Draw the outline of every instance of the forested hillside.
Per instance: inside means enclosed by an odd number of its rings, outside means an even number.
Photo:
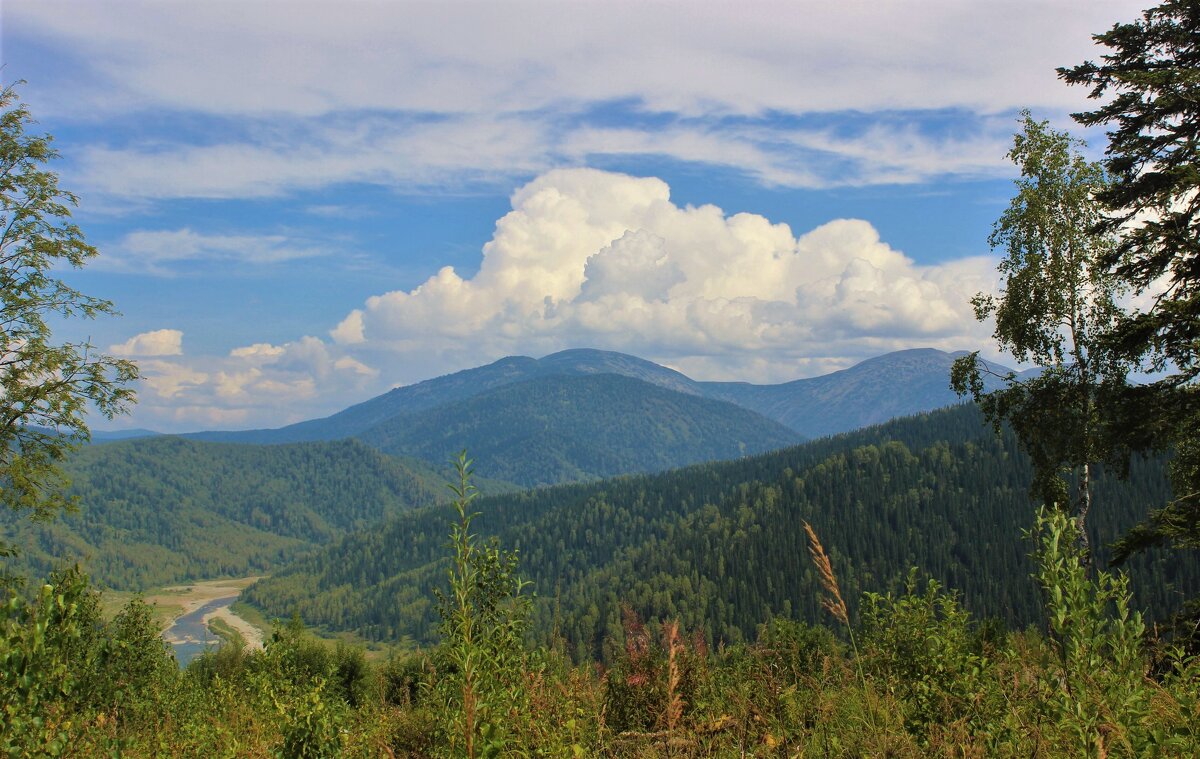
[[[812,522],[829,546],[847,599],[853,604],[862,592],[897,588],[912,566],[962,593],[964,606],[980,616],[995,616],[1016,627],[1038,621],[1040,605],[1021,531],[1029,526],[1035,508],[1028,495],[1030,469],[1010,433],[998,439],[973,407],[962,406],[739,461],[695,466],[654,476],[623,477],[594,484],[546,489],[480,500],[475,527],[521,553],[521,574],[532,580],[540,599],[535,607],[535,630],[544,640],[557,631],[579,659],[611,654],[600,649],[619,630],[622,603],[648,618],[679,618],[687,628],[703,630],[710,644],[748,639],[759,624],[776,615],[818,621],[820,590],[806,552],[802,522]],[[355,533],[250,588],[244,596],[276,617],[299,612],[306,622],[384,640],[409,636],[424,643],[434,640],[437,618],[432,591],[446,580],[443,559],[450,514],[444,507],[410,513],[380,529]],[[1105,477],[1097,486],[1093,527],[1098,545],[1113,538],[1167,497],[1168,488],[1160,461],[1138,461],[1124,484]],[[1131,566],[1137,603],[1159,610],[1177,605],[1181,593],[1200,589],[1200,567],[1194,562],[1157,563],[1145,557]]]
[[[780,424],[732,404],[668,390],[643,381],[614,374],[576,376],[549,376],[504,386],[412,417],[398,417],[362,433],[359,439],[386,452],[431,461],[447,461],[464,448],[472,452],[479,474],[527,486],[535,486],[606,478],[626,473],[659,471],[687,464],[733,458],[780,448],[800,441],[800,436]]]
[[[825,375],[776,384],[696,381],[677,371],[634,356],[595,349],[569,349],[537,359],[524,356],[510,356],[488,364],[395,389],[330,416],[275,429],[201,432],[186,435],[192,439],[263,444],[373,436],[367,431],[376,426],[403,426],[406,420],[427,419],[425,413],[436,410],[446,420],[449,408],[464,409],[463,403],[482,394],[497,399],[496,392],[511,385],[544,379],[617,375],[674,392],[729,402],[781,424],[807,439],[858,429],[894,418],[952,405],[959,400],[946,381],[956,355],[929,348],[894,352],[868,359],[850,368]],[[470,423],[451,414],[452,424]],[[998,378],[1010,370],[994,366]],[[988,388],[999,386],[995,378],[988,378]],[[495,400],[488,403],[489,410],[495,411]]]
[[[924,348],[899,351],[868,359],[847,369],[820,376],[771,385],[759,385],[742,382],[711,382],[697,383],[706,396],[729,401],[767,416],[810,438],[832,435],[886,422],[891,419],[955,405],[959,400],[947,382],[952,364],[958,354]],[[985,378],[985,386],[990,389],[999,386],[998,379],[1011,371],[1005,367],[989,363],[996,375]]]
[[[67,468],[80,509],[50,524],[28,523],[8,513],[0,514],[5,529],[22,548],[22,569],[43,575],[50,567],[80,559],[96,582],[126,590],[187,579],[266,572],[304,550],[329,541],[351,530],[362,529],[413,507],[426,506],[445,498],[443,475],[418,462],[389,457],[357,441],[266,446],[203,443],[174,437],[158,437],[83,448],[73,455]]]
[[[390,420],[413,416],[449,404],[454,404],[505,386],[544,377],[616,374],[679,392],[700,395],[699,384],[679,373],[646,360],[616,352],[587,349],[570,349],[537,359],[526,356],[509,356],[490,363],[394,389],[325,418],[310,420],[275,429],[200,432],[187,436],[197,439],[228,442],[273,443],[334,439],[358,435],[375,426]]]

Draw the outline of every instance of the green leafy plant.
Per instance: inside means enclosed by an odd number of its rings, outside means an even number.
[[[40,587],[33,599],[27,599],[12,591],[1,610],[3,628],[0,632],[0,728],[0,751],[10,756],[59,756],[67,749],[72,725],[70,712],[64,706],[64,701],[73,694],[77,673],[69,653],[82,636],[83,628],[78,619],[79,597],[86,585],[65,583],[57,585],[46,583]]]
[[[1037,579],[1045,593],[1049,628],[1058,657],[1059,669],[1046,671],[1043,675],[1053,679],[1047,685],[1052,711],[1060,728],[1069,736],[1075,750],[1090,754],[1140,756],[1148,750],[1150,737],[1145,728],[1154,687],[1146,678],[1148,662],[1142,647],[1146,629],[1140,612],[1131,610],[1127,576],[1100,570],[1090,579],[1082,550],[1072,538],[1077,529],[1074,520],[1061,513],[1044,508],[1038,513],[1032,535],[1037,544]]]
[[[960,606],[954,594],[946,593],[936,581],[929,579],[923,592],[919,587],[916,570],[912,570],[908,577],[905,593],[899,596],[865,593],[860,613],[860,638],[865,666],[903,706],[906,725],[919,741],[927,741],[931,726],[948,724],[959,720],[978,721],[987,700],[984,696],[985,684],[990,677],[990,662],[975,650],[975,641],[968,626],[969,616]]]
[[[472,462],[463,451],[455,461],[457,481],[451,485],[457,518],[451,529],[452,560],[449,575],[449,594],[439,593],[439,610],[443,640],[437,654],[442,666],[438,682],[442,701],[447,709],[447,736],[450,753],[456,756],[499,756],[514,742],[513,731],[521,716],[528,716],[523,678],[524,638],[531,600],[524,592],[529,583],[516,576],[517,555],[500,549],[496,540],[484,544],[472,530],[472,523],[478,515],[468,509],[479,493],[472,483]]]
[[[0,241],[0,415],[0,504],[15,510],[30,511],[35,519],[47,519],[71,504],[62,494],[65,482],[60,467],[66,454],[90,436],[86,416],[91,405],[108,419],[124,411],[134,399],[134,391],[127,385],[139,376],[135,364],[104,355],[87,343],[54,343],[50,323],[61,318],[78,317],[89,319],[116,312],[110,302],[84,295],[54,275],[60,266],[80,268],[98,253],[70,218],[78,197],[58,186],[58,176],[44,167],[57,156],[50,136],[27,133],[34,121],[11,85],[0,91]],[[0,542],[0,555],[12,553],[12,547]]]
[[[327,681],[318,677],[308,691],[289,705],[286,711],[286,721],[283,731],[283,741],[278,754],[282,759],[333,759],[340,756],[342,747],[341,716],[336,708],[328,702],[323,693]]]

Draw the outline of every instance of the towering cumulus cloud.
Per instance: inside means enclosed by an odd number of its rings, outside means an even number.
[[[673,366],[697,378],[778,382],[828,372],[887,351],[920,346],[956,349],[984,344],[988,330],[974,321],[968,298],[978,291],[994,289],[994,261],[983,256],[923,267],[885,243],[868,221],[837,219],[797,237],[789,227],[752,213],[726,215],[718,206],[676,206],[665,181],[586,169],[547,172],[512,194],[512,210],[497,221],[493,238],[484,246],[479,270],[467,277],[447,265],[415,287],[372,296],[320,338],[308,335],[279,344],[253,343],[216,356],[182,355],[180,331],[163,329],[138,335],[111,350],[141,357],[145,378],[139,407],[148,425],[273,425],[326,415],[394,386],[485,363],[511,353],[538,356],[571,347],[597,347],[628,352]]]
[[[546,172],[512,196],[512,211],[498,221],[493,239],[485,245],[480,270],[469,279],[447,266],[413,290],[397,290],[373,297],[330,332],[346,348],[365,344],[400,351],[416,349],[454,355],[473,354],[480,358],[511,352],[538,353],[576,345],[591,345],[647,355],[710,375],[777,381],[842,365],[847,359],[918,344],[957,347],[978,342],[968,300],[973,293],[993,288],[993,261],[983,256],[935,266],[921,266],[880,240],[875,228],[863,220],[835,220],[797,238],[789,227],[748,212],[729,216],[713,205],[681,207],[673,203],[664,181],[586,169]],[[753,354],[771,352],[770,368]]]

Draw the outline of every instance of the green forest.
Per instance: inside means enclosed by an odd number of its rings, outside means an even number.
[[[1000,256],[1001,292],[970,301],[1002,350],[1037,372],[1000,374],[976,353],[958,356],[947,379],[965,404],[754,456],[704,448],[705,431],[775,430],[789,444],[792,433],[718,402],[643,392],[629,377],[543,378],[456,400],[453,419],[429,408],[430,427],[378,429],[383,450],[444,458],[464,436],[480,451],[454,453],[449,474],[349,439],[256,447],[165,437],[89,446],[89,422],[128,410],[139,366],[87,344],[55,341],[53,324],[114,313],[115,305],[74,290],[59,276],[98,255],[70,216],[80,200],[58,185],[50,136],[38,134],[15,86],[0,91],[0,295],[0,497],[5,513],[0,554],[0,751],[9,756],[352,757],[1171,757],[1200,755],[1200,225],[1200,4],[1170,0],[1096,37],[1104,56],[1057,72],[1093,99],[1078,124],[1109,129],[1103,162],[1087,161],[1081,142],[1024,112],[1009,157],[1019,170],[1013,199],[987,241]],[[103,588],[268,571],[242,598],[278,620],[263,649],[248,649],[236,629],[218,626],[226,642],[180,669],[142,598],[106,612]],[[728,457],[658,474],[629,473],[673,465],[669,459],[628,455],[632,439],[683,440],[697,457]],[[507,479],[538,445],[562,454],[522,484],[621,476],[522,491],[474,473]],[[626,433],[592,431],[578,411],[633,416]],[[610,449],[612,470],[579,468],[572,446]],[[538,437],[538,427],[562,416],[582,431],[572,438]],[[388,645],[369,651],[345,633]]]
[[[1034,567],[1020,533],[1029,523],[1031,468],[1010,429],[996,437],[973,406],[962,406],[739,461],[694,466],[659,475],[637,476],[483,498],[476,502],[476,532],[519,554],[522,572],[536,594],[531,626],[539,642],[558,635],[578,661],[608,660],[625,606],[647,619],[675,619],[704,636],[708,646],[752,640],[759,623],[778,616],[813,623],[822,621],[818,579],[806,555],[805,521],[819,529],[843,572],[841,583],[853,605],[863,591],[901,590],[911,567],[960,593],[963,606],[973,614],[1019,630],[1041,620],[1041,596],[1028,579]],[[324,550],[292,563],[246,591],[243,597],[278,618],[298,613],[306,623],[330,630],[353,630],[373,640],[410,639],[429,646],[439,635],[435,593],[446,581],[445,530],[451,511],[443,506],[408,513],[385,525],[347,535]],[[1104,546],[1135,524],[1145,500],[1164,501],[1169,489],[1160,459],[1137,461],[1124,482],[1105,476],[1096,484],[1095,544]],[[1159,619],[1200,590],[1200,563],[1156,554],[1139,557],[1129,568],[1137,603]]]
[[[471,450],[487,476],[529,487],[608,477],[630,472],[657,471],[694,462],[731,458],[772,450],[801,440],[799,435],[780,424],[732,404],[657,387],[635,379],[609,374],[578,377],[553,376],[507,385],[458,402],[448,403],[415,417],[399,416],[360,434],[359,438],[387,453],[445,462],[465,446]]]
[[[428,505],[443,498],[445,475],[419,462],[393,459],[355,440],[275,446],[253,446],[196,442],[170,436],[89,446],[73,454],[64,469],[72,483],[68,496],[78,499],[79,509],[52,522],[29,522],[13,512],[0,514],[0,520],[11,532],[8,540],[21,548],[20,563],[9,568],[23,576],[40,576],[68,561],[81,561],[96,584],[133,591],[195,578],[247,575],[266,572],[307,550],[411,508]]]

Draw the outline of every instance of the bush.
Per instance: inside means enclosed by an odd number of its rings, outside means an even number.
[[[929,580],[924,591],[919,591],[916,570],[909,574],[906,593],[898,597],[867,592],[860,608],[860,641],[863,668],[902,704],[906,726],[918,740],[927,739],[930,725],[942,725],[961,720],[978,723],[985,703],[985,687],[991,677],[989,660],[977,652],[977,641],[968,626],[969,616],[961,607],[953,594],[944,593],[937,581]]]

